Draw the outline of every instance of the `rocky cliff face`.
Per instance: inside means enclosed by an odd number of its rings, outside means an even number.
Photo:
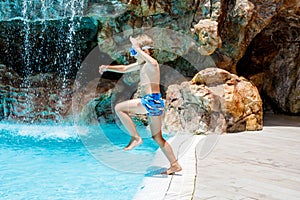
[[[129,47],[128,36],[145,32],[150,34],[156,42],[156,56],[160,63],[170,66],[187,79],[191,79],[197,72],[209,67],[217,67],[239,76],[243,76],[256,85],[260,92],[265,110],[300,115],[300,78],[299,37],[300,33],[299,22],[299,1],[293,0],[240,0],[236,1],[212,0],[181,1],[169,0],[125,0],[113,1],[89,0],[86,4],[81,5],[77,12],[70,10],[75,1],[72,1],[64,8],[66,12],[61,17],[58,4],[49,10],[40,2],[40,7],[46,9],[47,16],[40,11],[36,16],[29,13],[30,5],[16,16],[6,15],[15,6],[5,7],[7,12],[0,12],[0,28],[2,33],[0,37],[0,63],[4,64],[1,69],[1,101],[0,112],[1,118],[22,119],[28,114],[32,113],[29,121],[36,121],[45,118],[56,118],[60,116],[66,117],[70,106],[66,99],[69,94],[74,93],[72,85],[81,63],[96,73],[98,64],[106,63],[103,54],[92,57],[94,61],[85,63],[85,59],[89,51],[98,44],[101,53],[105,53],[117,63],[128,63],[132,61],[127,52]],[[51,98],[59,98],[61,91],[69,91],[63,93],[67,96],[63,96],[65,108],[60,108],[61,101],[52,101]],[[36,101],[37,109],[25,109],[27,96],[30,101]],[[116,81],[112,81],[106,89],[100,89],[99,92],[108,91]],[[47,80],[52,80],[51,87],[42,81],[38,81],[39,78]],[[117,79],[113,73],[106,78]],[[14,109],[18,114],[9,115]],[[35,98],[37,94],[47,98]],[[98,118],[101,108],[98,103]],[[99,80],[102,88],[104,82]],[[112,120],[108,115],[106,119]]]
[[[252,80],[257,85],[264,100],[266,110],[271,110],[275,112],[282,112],[286,113],[299,114],[300,84],[300,56],[300,51],[299,2],[297,7],[291,8],[293,1],[289,1],[291,4],[285,4],[271,20],[269,24],[251,41],[244,55],[237,64],[237,69],[238,73]]]
[[[50,122],[56,123],[64,120],[67,116],[71,109],[72,95],[72,85],[66,85],[63,87],[61,82],[58,77],[50,73],[45,73],[27,77],[26,80],[21,77],[11,68],[7,67],[4,65],[0,65],[1,78],[0,81],[0,114],[1,118],[9,121],[13,121],[30,123],[37,122],[37,123]],[[30,82],[30,87],[28,87],[26,82]],[[67,82],[71,83],[71,79]]]
[[[124,0],[121,2],[126,3],[128,10],[122,15],[122,19],[118,18],[104,22],[104,27],[99,33],[99,39],[100,43],[111,35],[126,30],[132,30],[128,33],[134,33],[136,29],[146,29],[150,27],[162,27],[179,31],[184,32],[188,38],[191,37],[195,39],[197,51],[192,54],[197,57],[209,56],[213,59],[215,66],[250,79],[258,86],[263,99],[266,110],[271,110],[274,112],[283,112],[293,114],[299,114],[299,105],[300,101],[299,86],[299,38],[300,32],[298,23],[300,19],[299,12],[300,1],[286,1],[274,0],[270,1],[258,0],[223,1],[221,0],[178,1],[160,0],[155,1],[139,0]],[[166,63],[172,66],[183,65],[179,58],[192,52],[189,47],[181,52],[177,51],[174,56],[174,48],[159,52],[161,62]],[[179,42],[184,43],[179,48],[190,45],[183,39]],[[163,38],[164,41],[172,46],[172,42]],[[103,46],[109,52],[110,48]],[[195,62],[200,62],[200,58]],[[116,43],[112,41],[111,45]]]

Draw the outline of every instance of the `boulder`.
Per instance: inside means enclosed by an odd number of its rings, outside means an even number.
[[[250,82],[243,77],[239,77],[224,70],[216,68],[207,68],[207,69],[200,71],[191,81],[173,85],[168,87],[166,98],[166,108],[164,120],[164,130],[167,132],[174,132],[179,133],[186,132],[198,134],[218,133],[261,130],[263,125],[262,118],[262,101],[255,85]]]

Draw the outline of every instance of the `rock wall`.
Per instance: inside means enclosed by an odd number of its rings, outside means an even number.
[[[34,122],[39,123],[49,122],[54,123],[66,121],[69,113],[71,112],[72,96],[72,80],[66,81],[70,84],[64,86],[58,77],[50,73],[46,73],[30,76],[25,79],[21,77],[11,68],[7,67],[4,65],[0,65],[1,78],[0,81],[0,117],[8,121],[32,123]],[[28,87],[27,83],[30,83],[30,87]]]
[[[243,57],[238,61],[237,68],[238,73],[250,79],[257,85],[264,100],[265,108],[266,111],[271,111],[276,113],[280,112],[292,114],[299,114],[300,108],[300,56],[300,35],[299,2],[297,7],[295,7],[294,10],[288,7],[282,9],[278,13],[264,29],[252,40]]]
[[[103,28],[99,31],[98,38],[100,44],[112,35],[128,30],[130,34],[134,34],[136,29],[146,29],[150,27],[162,27],[183,32],[188,36],[195,39],[197,48],[196,52],[191,53],[190,48],[185,49],[181,52],[174,54],[174,48],[159,52],[159,63],[167,63],[175,68],[179,65],[188,65],[180,61],[180,57],[192,53],[194,57],[209,56],[213,59],[215,66],[233,73],[251,79],[258,87],[264,102],[265,110],[272,110],[272,112],[283,112],[289,114],[299,114],[299,37],[300,33],[298,24],[300,19],[299,12],[300,1],[274,0],[269,1],[263,0],[243,0],[235,1],[213,0],[183,1],[161,0],[154,1],[142,0],[121,0],[127,7],[127,11],[119,17],[102,21]],[[108,52],[114,59],[124,60],[124,57],[120,59],[122,52],[109,53],[122,42],[111,41],[109,45],[100,45],[102,50]],[[181,40],[182,46],[189,46],[188,42]],[[172,47],[172,41],[162,38],[167,43]],[[184,68],[178,69],[184,74]],[[260,78],[266,73],[265,79]]]
[[[300,115],[300,106],[299,27],[299,1],[293,0],[240,0],[236,1],[214,0],[179,1],[171,0],[127,0],[111,1],[91,0],[82,8],[86,9],[78,16],[73,16],[69,9],[65,16],[54,16],[59,12],[48,15],[49,19],[33,19],[21,20],[22,13],[18,11],[19,17],[11,19],[7,14],[4,18],[0,12],[0,54],[1,72],[1,84],[0,117],[4,119],[32,121],[41,121],[49,119],[59,121],[69,116],[72,96],[76,91],[72,86],[80,66],[85,65],[96,75],[96,69],[99,64],[107,62],[101,54],[105,53],[117,63],[128,63],[133,62],[127,53],[128,37],[145,31],[155,36],[156,44],[156,56],[160,63],[171,66],[181,74],[189,79],[202,69],[213,67],[224,69],[233,74],[245,77],[253,82],[258,87],[266,110]],[[206,111],[207,116],[212,115],[216,119],[222,119],[221,112],[226,124],[216,129],[232,132],[239,130],[251,130],[248,125],[256,121],[258,125],[255,129],[261,129],[259,117],[252,117],[252,122],[243,113],[249,113],[242,109],[241,118],[235,117],[235,113],[231,113],[232,118],[220,111],[216,112]],[[185,82],[181,85],[171,87],[183,96],[189,97],[200,88],[211,97],[218,99],[217,94],[200,85]],[[235,83],[221,83],[230,89],[242,86],[251,88],[250,84],[242,78],[234,77]],[[101,52],[93,58],[93,62],[86,64],[85,58],[93,47],[98,45]],[[97,105],[98,119],[102,114],[101,108],[107,104],[92,103],[94,96],[90,96],[84,102],[89,105]],[[116,74],[111,74],[106,77],[113,80],[106,89],[99,89],[99,93],[107,92],[112,87],[117,79]],[[221,103],[234,108],[243,105],[236,100],[238,104],[227,104],[220,100]],[[195,104],[189,104],[191,111],[196,112]],[[205,108],[199,103],[199,112]],[[114,120],[109,116],[104,116],[109,121]],[[39,11],[38,18],[45,16]],[[28,108],[28,102],[32,102],[32,107]],[[242,122],[236,126],[232,122]],[[210,123],[206,120],[206,127]],[[163,28],[166,32],[160,33]],[[187,91],[182,93],[184,87]],[[113,112],[109,109],[107,113]]]

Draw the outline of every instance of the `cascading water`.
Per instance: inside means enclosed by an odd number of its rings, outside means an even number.
[[[37,117],[30,116],[35,110],[39,113],[42,109],[36,109],[38,107],[35,103],[34,99],[39,97],[41,93],[37,91],[39,79],[44,77],[38,77],[40,73],[55,73],[59,80],[57,86],[53,89],[58,91],[58,96],[65,97],[68,93],[69,79],[73,70],[80,67],[81,62],[78,58],[82,51],[78,46],[76,34],[81,22],[84,11],[87,5],[87,1],[83,0],[40,0],[28,1],[26,0],[12,1],[7,0],[0,2],[0,22],[8,23],[12,23],[19,33],[17,37],[22,38],[22,43],[18,46],[16,51],[21,52],[21,57],[15,60],[13,48],[9,48],[3,52],[8,53],[12,58],[8,58],[8,63],[3,63],[12,65],[22,77],[19,87],[22,92],[21,96],[25,96],[23,103],[22,115],[27,116],[22,121],[30,122],[34,121]],[[64,103],[64,99],[56,96],[56,108],[48,113],[55,115],[56,121],[60,120],[60,112]],[[10,44],[16,39],[10,34],[7,34],[5,43]],[[6,97],[11,98],[12,91],[8,91]],[[54,35],[49,35],[50,29],[55,29],[51,34]],[[46,98],[51,98],[51,91]],[[53,77],[52,80],[57,79]]]
[[[23,88],[25,92],[26,98],[26,103],[25,101],[26,107],[26,111],[29,112],[32,110],[32,93],[30,90],[31,86],[31,82],[29,81],[27,77],[32,74],[32,71],[30,63],[32,58],[31,57],[31,48],[29,36],[30,36],[30,23],[28,23],[30,20],[30,12],[29,7],[30,9],[33,5],[32,6],[32,1],[23,1],[22,6],[22,16],[24,27],[24,50],[23,57],[24,67],[25,67],[24,71],[27,76],[25,76],[21,85],[21,88]],[[28,118],[24,120],[28,121]]]
[[[85,1],[79,0],[73,0],[69,1],[61,0],[56,1],[48,0],[37,0],[35,1],[23,1],[22,5],[23,9],[22,16],[25,30],[24,49],[23,59],[25,66],[25,75],[22,87],[28,91],[26,101],[28,111],[32,110],[32,95],[30,95],[31,81],[27,78],[32,75],[33,71],[31,64],[33,59],[35,59],[35,63],[41,63],[41,59],[47,59],[44,54],[45,52],[45,46],[44,41],[47,39],[44,31],[48,28],[47,24],[47,20],[51,20],[51,18],[56,18],[69,19],[68,28],[70,29],[66,32],[61,30],[58,36],[57,52],[60,53],[63,47],[66,54],[61,56],[64,61],[59,64],[64,65],[61,69],[60,74],[60,80],[62,83],[61,90],[61,97],[64,97],[68,93],[67,88],[68,82],[67,78],[72,66],[76,50],[74,38],[76,29],[80,24],[80,22],[83,12]],[[55,109],[55,115],[59,117],[61,108],[64,102],[62,98],[59,98]],[[40,47],[37,51],[37,56],[33,57],[31,54],[34,47],[38,39],[41,43]],[[31,29],[30,24],[38,23],[40,30]],[[41,71],[41,67],[47,67],[38,65],[36,71]],[[30,40],[30,35],[39,35],[38,38],[34,37]],[[80,63],[75,63],[77,68]],[[40,34],[36,33],[40,31]]]
[[[66,96],[68,93],[68,80],[67,80],[69,72],[71,69],[73,57],[77,54],[75,54],[76,50],[79,55],[80,53],[80,49],[76,49],[75,39],[76,29],[80,26],[80,22],[83,15],[84,9],[86,5],[85,1],[79,0],[73,0],[66,2],[62,1],[60,2],[60,6],[64,7],[63,18],[68,17],[68,13],[69,9],[71,11],[69,21],[69,25],[68,23],[69,30],[67,33],[65,40],[67,45],[66,48],[68,51],[66,55],[64,67],[60,75],[62,83],[62,91],[61,96]],[[60,110],[64,103],[60,98],[57,104],[56,111],[58,114]],[[81,63],[77,61],[75,64],[76,66],[80,66]],[[64,37],[61,38],[64,40]]]
[[[97,44],[97,37],[99,25],[102,19],[114,18],[126,11],[126,6],[118,1],[114,0],[34,0],[30,1],[26,0],[18,0],[14,1],[6,0],[0,1],[0,70],[1,74],[0,83],[0,119],[23,121],[27,122],[52,121],[59,122],[69,116],[72,96],[72,85],[82,61]]]

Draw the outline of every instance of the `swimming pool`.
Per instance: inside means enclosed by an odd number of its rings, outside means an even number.
[[[114,154],[109,153],[121,148],[128,143],[129,136],[125,134],[116,125],[108,125],[99,129],[99,126],[91,127],[82,135],[78,137],[78,130],[75,126],[61,125],[25,125],[0,123],[0,199],[109,199],[117,199],[128,200],[133,198],[144,177],[144,175],[139,167],[135,173],[135,166],[138,166],[137,162],[146,169],[153,158],[158,146],[148,137],[144,136],[144,140],[143,145],[141,145],[131,152],[126,152],[129,157],[122,155],[122,160]],[[148,158],[147,160],[133,159],[137,155],[141,155]],[[126,170],[122,171],[123,167],[131,166],[132,171]],[[101,155],[107,155],[110,159],[102,159]],[[105,137],[108,139],[101,143],[99,139]],[[111,142],[110,146],[107,141]]]

